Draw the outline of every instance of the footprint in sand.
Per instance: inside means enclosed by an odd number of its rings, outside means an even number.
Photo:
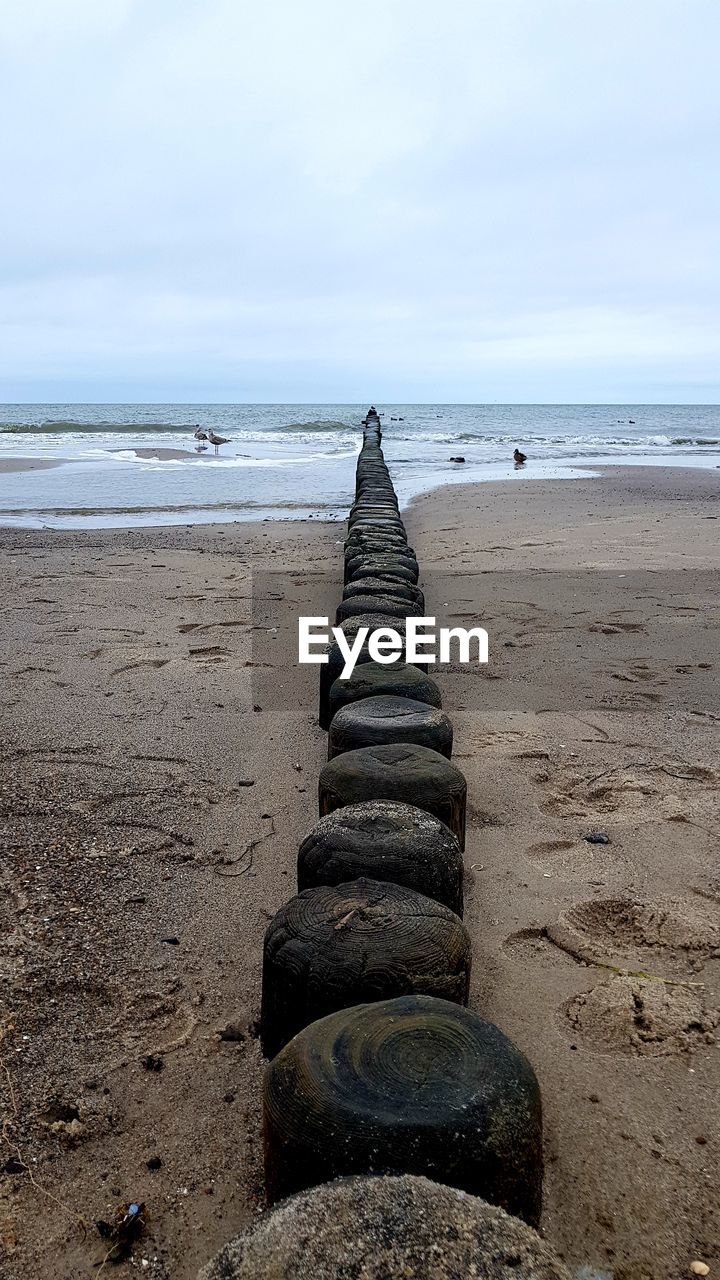
[[[720,958],[720,922],[717,913],[697,904],[687,904],[669,898],[652,902],[620,898],[588,900],[575,905],[547,926],[547,936],[555,945],[580,962],[646,971],[650,968],[676,972],[699,971],[709,959]]]
[[[581,1037],[595,1052],[643,1057],[667,1056],[693,1052],[715,1043],[715,1031],[720,1021],[720,1010],[706,1008],[700,991],[693,987],[633,976],[617,975],[570,999],[560,1010],[560,1022],[566,1033],[574,1039]]]
[[[194,657],[203,657],[213,659],[223,658],[230,656],[231,650],[217,646],[204,646],[206,647],[189,648],[189,654]]]
[[[532,860],[543,861],[549,856],[559,852],[568,850],[574,847],[574,842],[566,840],[549,841],[539,842],[527,847],[524,854]]]
[[[536,842],[524,849],[524,856],[533,865],[555,880],[575,881],[579,879],[602,884],[608,873],[616,868],[619,860],[617,850],[604,845],[593,845],[578,837],[575,841],[560,839]]]
[[[123,666],[111,672],[111,676],[116,676],[127,671],[144,667],[149,667],[153,669],[159,669],[168,663],[170,659],[141,659]]]
[[[616,680],[631,683],[636,683],[644,680],[659,679],[659,673],[655,671],[646,664],[639,663],[632,666],[626,670],[622,671],[614,671],[610,673],[611,677]]]
[[[593,633],[600,633],[608,635],[614,635],[630,633],[647,634],[647,628],[643,625],[639,623],[625,623],[615,620],[610,621],[600,621],[590,624],[588,630]]]

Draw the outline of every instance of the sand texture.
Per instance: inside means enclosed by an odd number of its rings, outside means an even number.
[[[262,940],[268,920],[294,892],[297,846],[317,818],[316,786],[328,744],[316,724],[318,668],[295,666],[298,614],[332,614],[341,594],[341,527],[290,522],[102,532],[0,530],[3,582],[0,963],[0,1084],[4,1113],[0,1239],[2,1280],[77,1280],[105,1255],[95,1224],[132,1199],[145,1202],[148,1226],[133,1252],[135,1269],[147,1276],[188,1280],[232,1237],[255,1222],[263,1204],[259,1121],[261,1061],[257,1038]],[[511,1037],[537,1070],[544,1098],[546,1158],[544,1235],[569,1268],[624,1280],[676,1280],[695,1258],[720,1266],[717,1170],[720,1148],[718,779],[720,588],[717,473],[619,468],[592,480],[451,487],[417,499],[405,516],[430,611],[445,625],[487,625],[491,665],[438,669],[437,677],[455,733],[453,760],[468,780],[465,916],[475,955],[469,1005]]]
[[[346,1178],[291,1198],[261,1219],[254,1230],[234,1240],[203,1270],[198,1280],[329,1280],[352,1276],[362,1280],[529,1280],[569,1280],[568,1274],[544,1241],[526,1224],[477,1198],[418,1176]]]

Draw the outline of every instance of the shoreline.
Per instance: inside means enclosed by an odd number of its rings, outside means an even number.
[[[267,520],[279,522],[309,518],[330,523],[343,519],[343,510],[335,506],[329,511],[309,503],[304,509],[289,503],[281,507],[269,505],[261,508],[223,503],[221,509],[229,512],[226,520],[218,520],[218,510],[207,506],[124,507],[88,509],[76,507],[0,510],[0,528],[39,528],[96,531],[102,529],[181,527],[187,524],[243,524]],[[403,513],[409,513],[417,503],[437,492],[452,492],[459,488],[515,485],[569,483],[616,474],[620,476],[648,472],[656,476],[665,473],[692,473],[708,477],[700,482],[720,492],[720,463],[713,458],[682,458],[678,456],[670,461],[586,460],[570,463],[550,461],[516,469],[510,464],[492,464],[492,475],[488,464],[481,476],[471,464],[438,483],[403,497],[403,484],[397,484]],[[0,459],[0,474],[70,466],[71,459]],[[187,458],[192,461],[209,461],[208,456],[176,450],[135,450],[148,460],[172,461]],[[142,517],[152,513],[159,518],[143,524]]]

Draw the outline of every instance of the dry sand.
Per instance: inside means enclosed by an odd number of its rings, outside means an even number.
[[[295,666],[297,614],[332,612],[341,592],[341,527],[311,522],[82,533],[0,530],[5,585],[1,810],[5,824],[0,953],[3,998],[0,1083],[4,1087],[7,1171],[0,1201],[3,1280],[76,1280],[104,1255],[94,1222],[132,1198],[146,1201],[149,1227],[132,1264],[144,1275],[187,1280],[231,1235],[252,1222],[262,1206],[257,1020],[262,936],[269,917],[293,893],[296,847],[313,822],[325,737],[316,726],[317,669]],[[700,1258],[717,1270],[720,1059],[714,1037],[720,1002],[718,751],[718,478],[715,473],[616,469],[594,480],[451,487],[416,500],[406,515],[430,607],[443,623],[484,622],[490,633],[491,665],[481,670],[454,666],[438,673],[470,795],[465,917],[475,945],[471,1006],[498,1023],[530,1057],[541,1080],[546,1112],[546,1235],[572,1269],[587,1265],[615,1280],[671,1280]],[[594,831],[608,835],[609,845],[585,842]]]

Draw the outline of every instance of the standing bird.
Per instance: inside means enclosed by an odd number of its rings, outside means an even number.
[[[210,429],[207,434],[206,439],[215,447],[215,454],[217,457],[219,446],[224,443],[228,443],[228,439],[217,435]]]
[[[526,455],[523,453],[516,447],[513,454],[514,460],[516,464],[521,465],[526,461]]]
[[[194,432],[194,438],[201,441],[207,441],[208,437],[206,432],[204,431],[198,426]]]

